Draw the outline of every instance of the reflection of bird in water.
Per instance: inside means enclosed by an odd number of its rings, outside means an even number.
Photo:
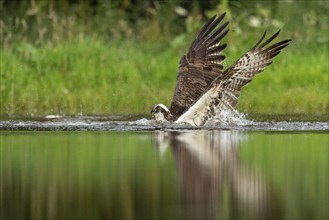
[[[241,164],[237,147],[237,142],[243,137],[240,133],[232,131],[198,131],[176,132],[163,132],[161,131],[156,134],[156,145],[161,147],[166,146],[171,146],[176,163],[178,180],[182,203],[187,218],[204,219],[215,219],[217,214],[220,218],[224,214],[234,218],[237,217],[247,216],[253,219],[261,219],[274,217],[277,212],[276,203],[272,201],[274,197],[262,176],[255,170]],[[230,212],[225,214],[225,200],[228,205]]]

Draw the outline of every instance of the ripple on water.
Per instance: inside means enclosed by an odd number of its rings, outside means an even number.
[[[187,125],[183,125],[174,123],[168,123],[160,124],[152,120],[144,118],[132,121],[116,120],[107,118],[86,116],[88,117],[66,117],[40,120],[4,120],[0,121],[0,130],[31,130],[35,131],[42,130],[85,131],[141,131],[164,130],[227,130],[260,131],[258,130],[269,131],[329,131],[329,122],[290,122],[285,121],[273,122],[258,122],[246,120],[245,115],[235,112],[231,112],[236,117],[229,117],[209,123],[201,127],[195,127]]]

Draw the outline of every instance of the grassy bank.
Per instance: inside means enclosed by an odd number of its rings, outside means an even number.
[[[183,20],[186,31],[176,35],[161,34],[167,27],[160,24],[154,17],[146,22],[140,22],[137,30],[126,27],[127,23],[117,22],[117,26],[113,26],[111,35],[106,35],[101,31],[103,26],[98,23],[80,24],[78,19],[71,19],[52,12],[52,17],[38,14],[40,22],[35,25],[31,24],[31,30],[35,30],[35,36],[29,35],[29,28],[23,19],[2,19],[0,77],[0,115],[34,115],[57,114],[63,115],[116,114],[135,114],[148,113],[153,104],[162,103],[169,105],[176,82],[177,66],[181,56],[186,52],[193,37],[203,22],[190,16]],[[321,114],[328,112],[328,70],[328,43],[326,22],[322,18],[329,19],[320,14],[315,24],[304,21],[304,28],[291,23],[288,17],[285,21],[268,20],[260,15],[255,18],[263,22],[261,26],[251,27],[244,19],[255,19],[246,13],[232,14],[231,31],[225,40],[230,46],[223,52],[227,57],[224,64],[227,67],[250,48],[258,39],[267,26],[271,34],[282,27],[281,39],[293,38],[292,44],[279,55],[271,66],[242,91],[239,107],[240,111],[248,113],[312,113]],[[10,29],[10,21],[18,23],[15,30]],[[306,15],[314,19],[311,13]]]
[[[69,42],[63,42],[53,46],[46,46],[38,48],[28,44],[20,44],[13,50],[3,50],[1,58],[1,114],[39,114],[110,114],[116,113],[131,114],[148,112],[153,104],[161,102],[168,105],[170,101],[175,85],[178,63],[183,50],[175,47],[163,48],[150,44],[139,44],[129,41],[105,42],[101,39],[79,36]],[[296,45],[292,44],[287,50],[282,53],[266,71],[257,77],[251,84],[244,88],[240,99],[239,110],[244,112],[275,113],[324,113],[328,107],[328,57],[323,49],[319,48],[311,53],[297,51]],[[229,57],[226,66],[233,62]],[[230,53],[234,58],[237,54]]]

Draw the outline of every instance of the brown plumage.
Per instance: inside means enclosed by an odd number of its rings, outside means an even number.
[[[213,81],[216,78],[222,74],[223,66],[219,63],[224,60],[225,56],[219,54],[226,46],[226,44],[219,44],[220,40],[230,31],[226,28],[229,22],[226,22],[219,26],[225,15],[225,13],[217,18],[214,16],[205,24],[189,48],[188,53],[181,58],[179,65],[179,69],[175,92],[169,109],[175,120],[187,110],[195,100],[199,98],[206,90]]]
[[[251,82],[253,77],[263,71],[266,67],[272,63],[272,59],[281,52],[281,50],[287,46],[291,40],[284,40],[271,45],[269,44],[279,35],[279,31],[263,42],[266,32],[251,50],[240,58],[226,70],[222,71],[223,67],[220,63],[226,58],[219,53],[226,47],[226,44],[220,44],[220,42],[230,30],[226,29],[228,22],[219,25],[226,14],[223,14],[218,17],[214,16],[205,24],[189,48],[188,53],[181,58],[175,91],[169,110],[162,104],[154,106],[151,112],[153,112],[157,121],[174,121],[180,123],[187,123],[198,126],[203,125],[209,120],[219,115],[222,110],[232,110],[236,108],[242,87]]]
[[[287,47],[291,40],[287,40],[281,41],[266,48],[265,47],[279,35],[280,31],[279,31],[269,38],[269,39],[262,43],[266,34],[266,30],[262,37],[250,51],[240,58],[230,67],[226,70],[222,77],[217,78],[214,83],[222,85],[220,90],[222,103],[220,104],[222,109],[229,109],[233,110],[237,106],[240,93],[242,87],[251,82],[253,77],[258,74],[262,72],[266,67],[272,63],[272,58],[279,54],[283,48]]]

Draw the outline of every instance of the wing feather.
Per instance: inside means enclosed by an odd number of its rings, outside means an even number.
[[[204,25],[191,45],[186,55],[183,56],[179,64],[179,69],[175,91],[169,108],[171,113],[176,119],[188,109],[207,89],[213,81],[215,79],[222,74],[223,67],[221,63],[226,57],[220,54],[226,47],[226,44],[220,44],[220,41],[224,38],[228,31],[227,27],[230,22],[226,22],[220,25],[225,15],[225,13],[219,16],[214,16]]]
[[[262,72],[266,67],[272,63],[272,59],[277,55],[288,45],[291,40],[284,40],[266,47],[270,43],[279,35],[280,31],[279,31],[262,43],[265,37],[266,31],[260,39],[250,51],[240,58],[220,76],[215,79],[207,91],[194,103],[192,107],[185,112],[182,116],[177,119],[177,122],[186,122],[198,126],[203,125],[211,118],[215,117],[221,110],[233,110],[236,108],[240,94],[241,88],[251,82],[254,76]]]
[[[217,47],[211,47],[206,51],[207,55],[216,55],[220,53],[220,52],[226,48],[227,44],[220,44],[222,45],[218,45]]]

